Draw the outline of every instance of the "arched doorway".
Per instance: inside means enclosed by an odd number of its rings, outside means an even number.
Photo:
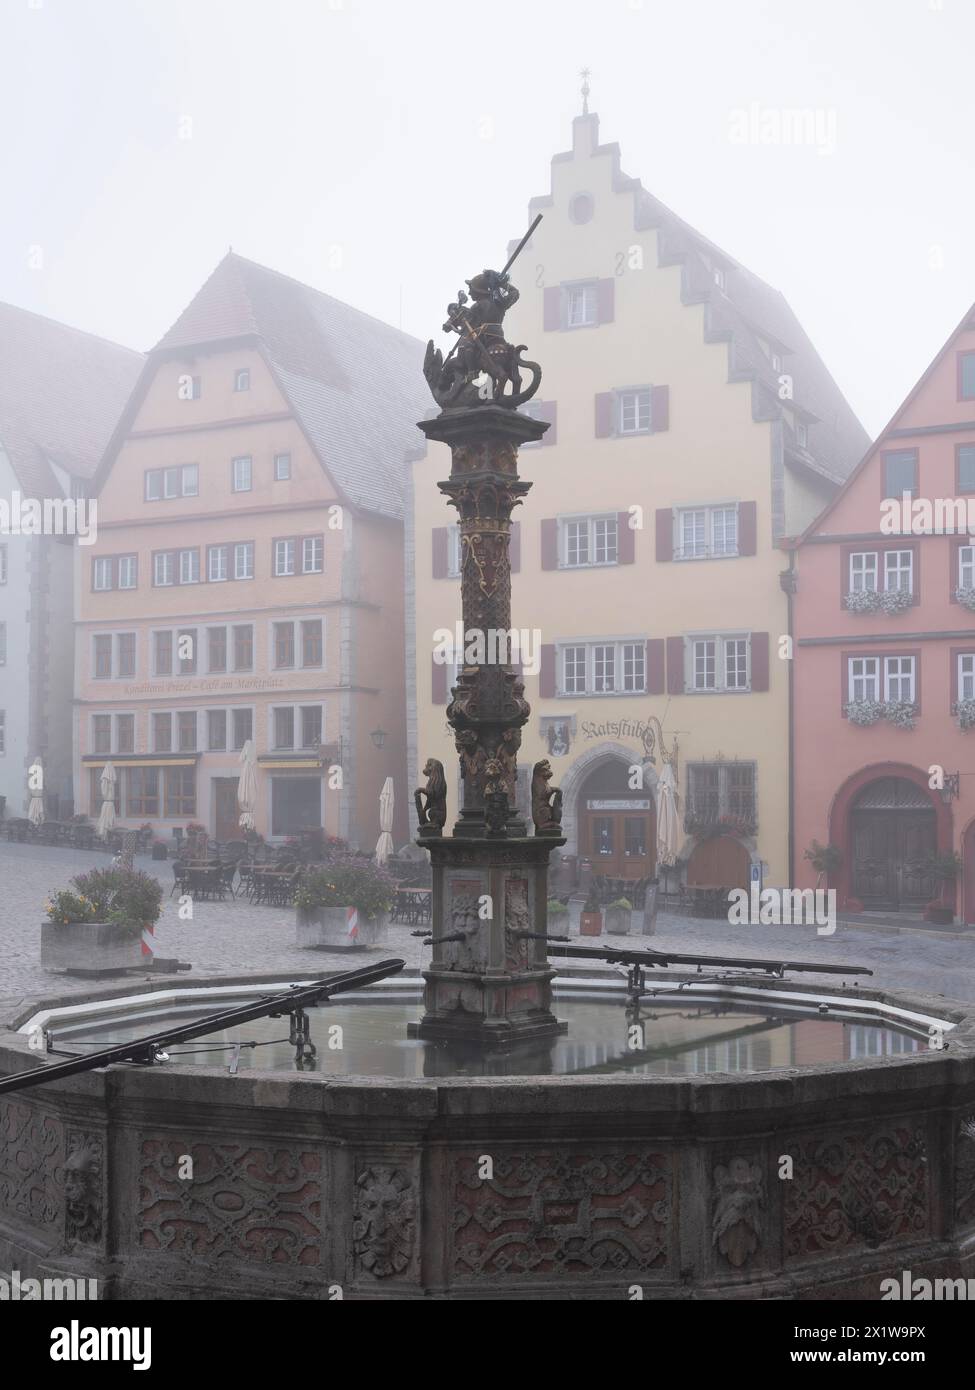
[[[653,794],[649,788],[634,790],[629,785],[629,764],[613,758],[597,766],[585,779],[578,793],[578,840],[580,857],[590,859],[593,874],[632,880],[654,876],[656,860],[656,821]]]
[[[743,844],[733,836],[721,835],[701,840],[694,848],[687,862],[686,881],[688,886],[716,887],[749,890],[751,857]]]
[[[936,810],[925,790],[914,782],[903,777],[889,776],[872,780],[855,796],[850,815],[850,857],[852,894],[867,908],[890,910],[921,910],[939,894],[940,884],[927,870],[927,862],[937,853],[938,833]]]

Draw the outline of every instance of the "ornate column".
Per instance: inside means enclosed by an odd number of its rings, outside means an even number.
[[[428,439],[445,443],[451,450],[451,476],[437,484],[459,515],[464,652],[455,654],[460,668],[446,713],[460,758],[463,794],[452,836],[444,837],[446,784],[439,763],[428,763],[427,807],[422,809],[418,843],[430,851],[433,871],[431,966],[426,973],[425,1014],[414,1030],[421,1037],[450,1039],[491,1049],[554,1035],[564,1028],[551,1012],[551,970],[547,960],[547,872],[550,850],[565,844],[544,775],[536,777],[536,834],[530,835],[516,804],[518,749],[530,711],[519,670],[513,665],[509,544],[512,512],[532,486],[517,471],[519,444],[540,439],[548,425],[519,414],[514,407],[536,390],[542,373],[502,339],[499,319],[517,294],[504,275],[486,272],[469,283],[476,302],[469,311],[461,294],[447,321],[461,336],[456,355],[445,362],[429,344],[425,372],[443,413],[419,426]],[[530,389],[521,391],[520,367],[532,372]]]

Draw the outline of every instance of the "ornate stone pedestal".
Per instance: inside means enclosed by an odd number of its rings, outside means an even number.
[[[415,1036],[473,1043],[490,1050],[507,1048],[566,1031],[551,1010],[551,981],[556,972],[548,966],[545,940],[548,856],[563,840],[538,836],[501,840],[447,839],[424,841],[431,853],[433,874],[433,955],[426,979],[424,1019],[412,1030]]]

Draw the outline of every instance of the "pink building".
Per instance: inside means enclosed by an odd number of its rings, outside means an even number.
[[[975,542],[960,516],[975,515],[975,309],[963,320],[843,488],[797,543],[783,585],[793,588],[793,883],[815,887],[817,872],[803,855],[814,840],[837,847],[842,861],[828,876],[841,908],[922,915],[936,899],[975,923],[975,733],[965,731],[975,706]],[[958,852],[965,867],[955,880],[938,876],[932,859]],[[911,517],[897,517],[899,534],[892,531],[893,509],[884,499],[901,499],[909,492]],[[922,515],[921,502],[931,502],[932,516]]]

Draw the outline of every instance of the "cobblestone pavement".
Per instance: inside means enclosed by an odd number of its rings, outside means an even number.
[[[975,935],[851,928],[841,924],[833,936],[819,936],[813,927],[734,927],[724,921],[706,921],[661,914],[653,938],[634,937],[632,944],[692,951],[784,957],[866,965],[875,971],[875,984],[941,994],[956,1000],[975,1001]],[[294,973],[296,978],[325,971],[347,958],[296,948],[293,910],[251,904],[245,899],[196,903],[192,921],[179,920],[176,896],[168,896],[173,882],[172,865],[140,858],[137,866],[155,873],[164,886],[164,911],[155,931],[161,955],[190,962],[194,969],[184,979],[210,973]],[[6,1022],[23,999],[92,988],[90,982],[44,972],[40,966],[40,926],[48,893],[67,886],[72,875],[110,863],[108,855],[2,842],[0,846],[0,1025]],[[402,957],[414,970],[427,963],[429,951],[410,935],[411,928],[392,925],[383,954]],[[377,950],[358,959],[378,959]],[[611,937],[609,943],[623,944],[621,938]]]

